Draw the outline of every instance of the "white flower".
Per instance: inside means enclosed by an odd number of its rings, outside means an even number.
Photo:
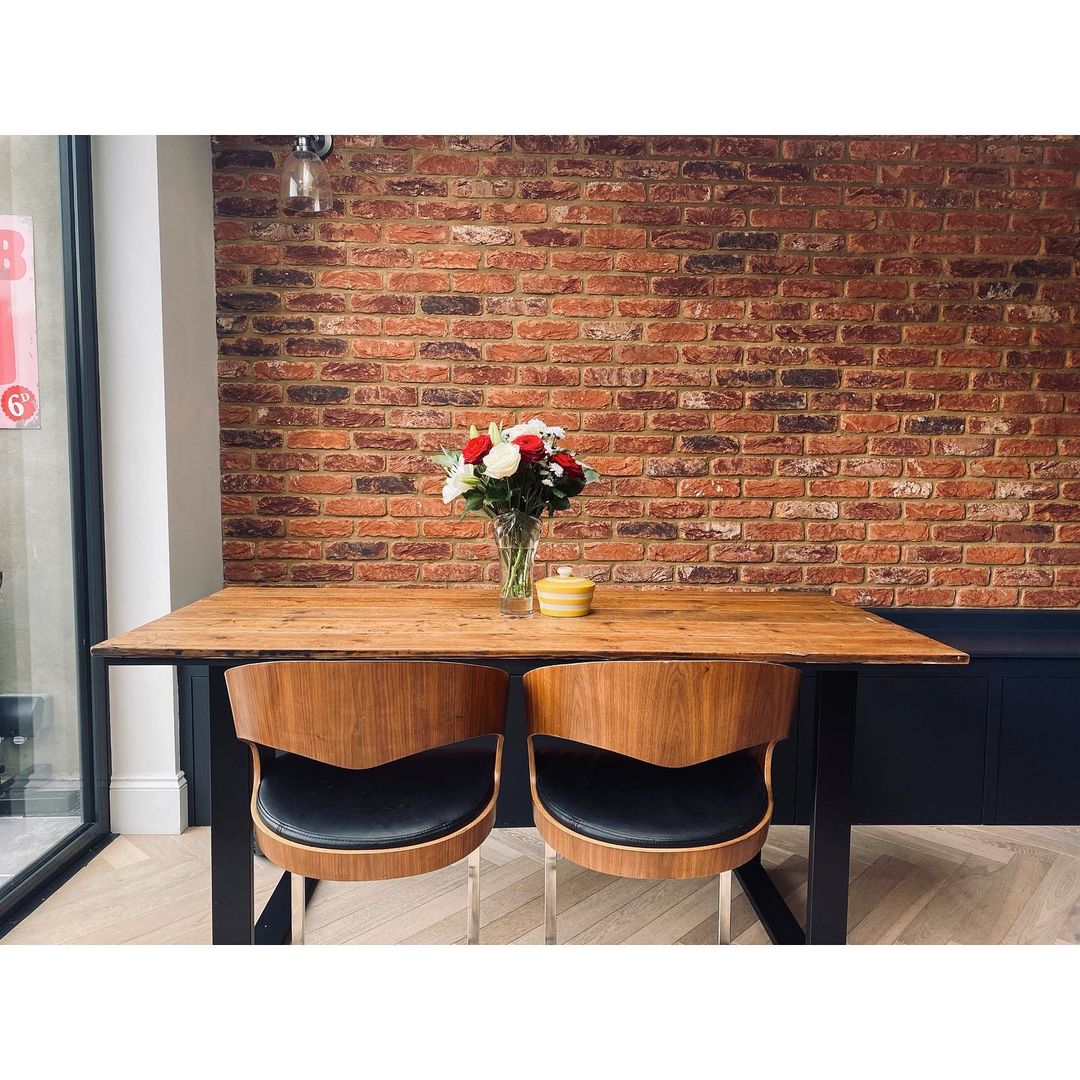
[[[558,439],[565,438],[565,429],[555,426],[550,426],[538,418],[533,418],[524,423],[505,429],[502,434],[505,441],[511,441],[523,435],[529,434],[538,436],[549,442]]]
[[[522,423],[503,430],[502,435],[502,439],[506,442],[511,442],[515,439],[523,435],[530,434],[539,434],[529,423]]]
[[[463,494],[478,483],[478,479],[475,475],[475,466],[464,462],[460,460],[448,473],[447,478],[442,490],[443,503],[449,503]]]
[[[551,473],[556,477],[558,477],[562,475],[564,471],[563,467],[554,461],[553,461],[549,463],[548,467]]]
[[[509,442],[496,444],[482,460],[486,475],[495,479],[508,478],[516,473],[520,464],[520,449],[515,445]]]

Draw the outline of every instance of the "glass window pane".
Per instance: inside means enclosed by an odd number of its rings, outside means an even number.
[[[80,786],[80,710],[77,673],[65,336],[65,303],[58,140],[54,137],[0,137],[0,576],[0,888],[83,823]]]

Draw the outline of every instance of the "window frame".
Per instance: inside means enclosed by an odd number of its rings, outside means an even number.
[[[59,136],[58,141],[65,304],[65,337],[69,447],[70,510],[72,534],[76,667],[83,823],[17,875],[0,890],[0,937],[111,838],[109,812],[108,674],[103,662],[90,656],[91,645],[107,637],[104,526],[101,460],[98,347],[97,338],[90,136]]]

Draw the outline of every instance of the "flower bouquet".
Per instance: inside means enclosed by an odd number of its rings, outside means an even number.
[[[532,571],[544,513],[570,509],[570,500],[599,475],[571,451],[558,448],[565,430],[535,419],[501,430],[494,422],[483,435],[471,427],[469,440],[461,451],[443,451],[433,459],[447,472],[442,494],[444,503],[451,503],[460,497],[464,499],[464,512],[482,512],[493,520],[502,573],[501,610],[505,615],[524,616],[532,612]]]

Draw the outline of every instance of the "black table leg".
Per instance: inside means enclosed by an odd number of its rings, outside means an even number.
[[[805,935],[796,918],[789,908],[762,864],[760,854],[734,871],[753,910],[773,943],[779,945],[805,945]]]
[[[254,911],[253,833],[249,807],[252,778],[251,751],[236,736],[225,680],[225,668],[211,664],[209,668],[210,741],[212,942],[216,944],[254,944]]]
[[[852,783],[858,674],[854,671],[822,671],[817,676],[814,760],[814,784],[811,819],[805,932],[807,944],[842,944],[846,943]]]
[[[495,826],[501,828],[533,826],[533,817],[527,755],[527,731],[523,682],[521,673],[514,671],[511,675],[508,698],[500,790],[497,802]]]

